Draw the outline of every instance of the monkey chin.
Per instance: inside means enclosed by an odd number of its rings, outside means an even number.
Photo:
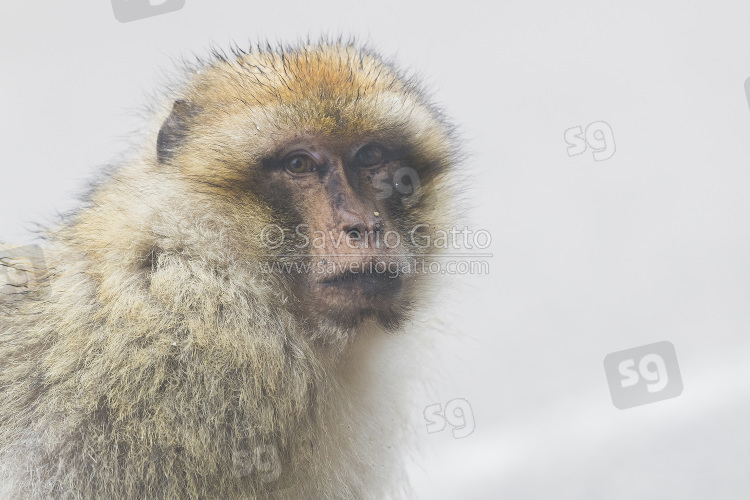
[[[375,320],[385,331],[394,331],[399,329],[406,319],[411,308],[404,276],[400,275],[388,275],[384,273],[360,273],[345,272],[316,279],[311,279],[301,286],[307,289],[304,301],[305,316],[315,320],[322,336],[328,337],[349,338],[368,320]]]

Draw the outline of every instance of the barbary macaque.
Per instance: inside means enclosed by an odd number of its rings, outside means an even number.
[[[153,121],[138,148],[94,184],[82,207],[46,232],[44,271],[27,283],[2,289],[0,301],[0,497],[15,499],[108,499],[397,498],[406,491],[402,443],[405,434],[399,396],[406,382],[398,367],[420,365],[420,351],[409,347],[407,329],[429,294],[431,276],[409,270],[409,261],[435,252],[414,240],[451,225],[454,215],[454,171],[460,156],[454,130],[414,81],[372,52],[354,43],[324,41],[291,47],[265,47],[219,54],[186,68],[185,80],[154,106]],[[16,256],[0,253],[0,276],[23,271]]]

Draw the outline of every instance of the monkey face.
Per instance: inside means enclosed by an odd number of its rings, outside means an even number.
[[[278,269],[288,271],[294,295],[304,314],[309,317],[325,316],[327,320],[343,326],[353,326],[372,315],[385,324],[395,324],[401,320],[408,298],[404,283],[409,273],[406,267],[410,254],[405,238],[403,197],[388,191],[388,181],[400,170],[409,169],[408,152],[404,145],[382,138],[363,137],[345,141],[321,137],[300,137],[288,142],[263,163],[261,190],[274,210],[296,223],[294,228],[288,228],[283,232],[292,236],[293,244],[285,246],[285,254],[279,255]]]
[[[399,326],[412,308],[421,279],[413,257],[432,252],[414,241],[420,231],[441,229],[450,212],[447,173],[455,158],[455,146],[438,113],[425,104],[418,91],[381,61],[346,47],[328,47],[313,51],[303,50],[281,56],[244,54],[201,71],[173,105],[157,136],[157,167],[188,182],[203,208],[224,215],[225,224],[235,224],[222,234],[232,236],[234,248],[250,266],[259,266],[260,278],[284,294],[279,303],[310,324],[350,329],[372,317],[387,328]]]

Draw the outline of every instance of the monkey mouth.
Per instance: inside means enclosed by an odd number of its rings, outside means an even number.
[[[339,290],[352,293],[359,293],[370,296],[398,292],[402,286],[402,279],[400,275],[390,275],[385,273],[369,272],[362,272],[360,273],[348,271],[327,277],[317,283],[322,287],[329,290]]]

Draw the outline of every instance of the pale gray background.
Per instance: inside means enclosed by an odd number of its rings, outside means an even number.
[[[115,21],[109,2],[4,2],[0,35],[0,173],[0,241],[29,242],[24,224],[69,208],[87,176],[127,148],[127,134],[140,124],[136,114],[177,56],[259,37],[285,41],[325,31],[361,35],[399,62],[424,74],[437,99],[464,129],[475,177],[465,180],[475,209],[472,225],[493,233],[491,275],[463,277],[458,300],[444,310],[446,324],[463,339],[446,349],[445,384],[434,400],[414,401],[414,410],[462,396],[472,402],[477,430],[468,438],[453,440],[448,432],[426,435],[429,457],[411,472],[420,499],[750,499],[750,308],[750,202],[750,115],[742,84],[750,74],[750,5],[746,2],[545,2],[341,1],[188,1],[183,11],[125,24]],[[685,389],[679,398],[621,411],[611,404],[602,364],[605,354],[669,339],[676,347]],[[618,150],[610,160],[594,163],[590,153],[568,158],[563,133],[569,127],[605,119],[613,128]]]

